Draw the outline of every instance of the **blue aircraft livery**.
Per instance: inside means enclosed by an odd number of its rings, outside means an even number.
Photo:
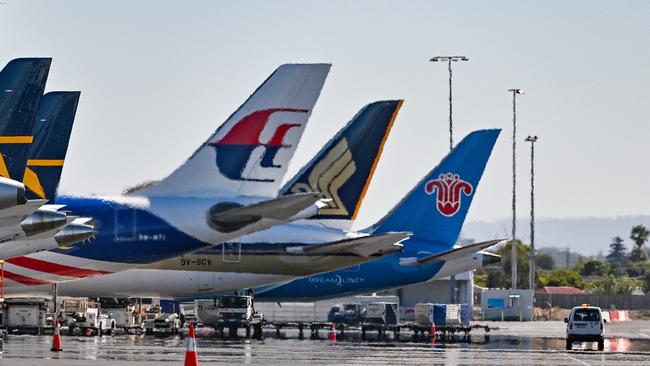
[[[242,235],[290,221],[308,207],[316,209],[317,194],[304,194],[287,197],[277,197],[281,182],[315,105],[330,69],[330,64],[287,64],[279,66],[232,115],[211,134],[185,162],[170,175],[152,185],[146,186],[127,195],[82,197],[56,197],[54,203],[62,205],[76,215],[92,217],[96,235],[90,241],[10,259],[4,263],[5,288],[49,284],[102,275],[141,266],[221,243]],[[218,231],[208,224],[216,218],[228,222],[249,219],[234,231]],[[221,203],[237,208],[220,215],[207,217],[210,209]],[[63,106],[73,115],[77,100],[71,96],[70,103]],[[59,156],[46,158],[62,160],[65,153],[60,151]],[[253,210],[254,215],[244,215]],[[42,113],[47,113],[45,104]]]
[[[33,131],[38,105],[44,90],[51,62],[51,58],[19,58],[9,62],[0,73],[0,175],[20,182],[23,176],[33,138]]]
[[[265,286],[255,289],[256,298],[263,300],[283,301],[310,300],[368,293],[400,287],[429,280],[442,268],[444,262],[435,262],[424,265],[403,265],[411,260],[450,250],[456,242],[471,203],[476,194],[478,185],[500,130],[482,130],[471,133],[466,137],[379,222],[365,231],[374,234],[392,232],[411,232],[412,236],[403,242],[404,248],[403,252],[353,267],[295,280],[285,284]]]
[[[50,199],[54,198],[60,179],[66,155],[80,95],[80,92],[49,92],[42,97],[39,104],[34,131],[34,140],[31,147],[24,176],[22,181],[29,190],[26,195],[30,199]]]

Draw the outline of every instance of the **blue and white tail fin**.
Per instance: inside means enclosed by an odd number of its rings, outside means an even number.
[[[52,201],[56,194],[60,180],[78,104],[80,92],[62,92],[49,92],[42,97],[39,104],[34,131],[34,139],[30,151],[24,176],[22,181],[28,189],[27,194],[28,199],[47,199]]]
[[[309,117],[318,98],[330,68],[330,64],[287,64],[279,67],[198,149],[188,160],[170,175],[151,187],[142,189],[137,193],[152,196],[193,196],[240,195],[270,197],[275,197],[305,128]]]
[[[51,62],[51,58],[21,58],[10,61],[0,72],[0,175],[20,182],[24,173],[33,136],[33,131],[38,105],[44,90],[48,75]]]
[[[344,128],[322,148],[320,152],[293,177],[280,191],[282,195],[304,192],[321,192],[325,198],[330,199],[327,206],[319,209],[318,214],[310,218],[307,222],[316,222],[326,226],[349,230],[356,216],[381,154],[383,147],[403,101],[399,100],[373,102],[360,110]]]
[[[422,180],[382,219],[368,230],[374,233],[397,232],[411,232],[413,239],[431,242],[441,245],[451,247],[455,244],[476,191],[481,177],[499,134],[501,130],[480,130],[471,133],[467,136]]]

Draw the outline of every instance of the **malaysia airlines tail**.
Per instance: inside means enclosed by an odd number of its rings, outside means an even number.
[[[306,221],[329,227],[335,227],[349,231],[358,212],[379,160],[386,140],[403,102],[402,100],[390,100],[371,103],[362,108],[343,129],[338,132],[320,151],[317,155],[296,174],[279,192],[284,195],[305,192],[320,192],[328,201],[325,206],[320,208],[317,215],[311,217]]]
[[[45,199],[52,200],[55,196],[59,184],[79,100],[80,92],[62,92],[49,92],[42,97],[39,105],[34,132],[34,140],[31,147],[24,176],[22,180],[28,189],[27,196],[31,199]]]
[[[51,62],[51,58],[21,58],[10,61],[0,72],[0,176],[18,181],[22,180],[30,148],[33,138],[33,130],[38,106],[45,87]]]
[[[286,64],[277,68],[251,96],[202,144],[188,160],[167,177],[155,184],[136,192],[146,196],[206,197],[223,196],[244,196],[275,197],[320,93],[331,66],[327,64]]]
[[[438,244],[438,246],[452,248],[456,242],[490,155],[501,130],[481,130],[470,133],[422,180],[383,218],[368,230],[373,233],[382,233],[400,231],[412,232],[412,239]]]

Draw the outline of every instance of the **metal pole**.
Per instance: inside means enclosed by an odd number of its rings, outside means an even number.
[[[530,237],[530,275],[529,279],[530,289],[533,290],[535,289],[536,281],[536,276],[535,235],[535,231],[534,227],[535,223],[534,198],[534,145],[538,138],[537,136],[527,136],[526,141],[531,143],[531,204]]]
[[[468,58],[464,56],[437,56],[430,59],[431,62],[447,61],[449,79],[448,83],[449,87],[449,142],[450,151],[453,149],[453,126],[452,83],[452,62],[464,61],[468,61]],[[451,275],[450,278],[450,303],[456,303],[458,288],[457,290],[457,285],[455,275]]]
[[[516,98],[517,92],[513,90],[512,109],[513,107],[513,129],[512,152],[512,180],[513,184],[512,191],[512,238],[511,261],[511,289],[517,289],[517,258],[516,235]]]
[[[454,149],[453,148],[453,133],[452,112],[452,69],[451,64],[452,60],[450,57],[448,61],[449,83],[449,136],[450,150]]]

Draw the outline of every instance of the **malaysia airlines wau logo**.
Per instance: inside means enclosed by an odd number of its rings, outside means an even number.
[[[273,182],[275,179],[264,179],[244,177],[244,171],[254,150],[259,147],[264,147],[265,150],[259,163],[262,168],[281,168],[274,161],[276,155],[280,149],[292,147],[285,143],[284,138],[291,128],[302,126],[297,123],[283,123],[278,126],[270,139],[265,143],[260,142],[260,137],[268,122],[273,114],[282,112],[303,113],[309,113],[304,109],[280,108],[273,108],[252,112],[234,124],[230,130],[219,140],[207,144],[216,148],[216,164],[220,172],[229,179],[244,181]]]
[[[437,204],[436,206],[438,211],[443,215],[447,217],[453,216],[459,211],[461,204],[461,192],[468,197],[473,193],[473,188],[471,184],[461,179],[458,174],[450,173],[441,174],[438,179],[434,179],[427,182],[424,189],[427,194],[431,195],[436,193]]]

